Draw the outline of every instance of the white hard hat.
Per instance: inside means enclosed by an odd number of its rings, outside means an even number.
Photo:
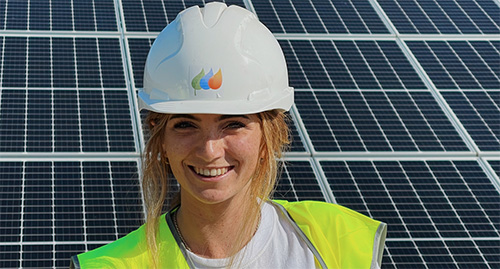
[[[183,11],[160,33],[151,48],[146,61],[144,76],[144,88],[139,91],[139,108],[161,113],[186,114],[204,113],[215,114],[250,114],[275,109],[289,110],[293,102],[293,88],[288,86],[288,75],[284,55],[275,37],[249,10],[236,6],[227,7],[224,3],[212,2],[201,8],[194,6]]]

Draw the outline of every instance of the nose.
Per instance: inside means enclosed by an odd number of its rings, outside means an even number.
[[[213,134],[208,134],[203,137],[199,142],[197,147],[196,154],[207,163],[215,160],[224,156],[224,145],[223,138],[217,136]]]

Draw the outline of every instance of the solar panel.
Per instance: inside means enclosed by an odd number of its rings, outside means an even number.
[[[177,1],[157,0],[153,1],[139,0],[123,0],[122,5],[125,21],[126,31],[130,32],[134,31],[139,32],[159,32],[170,22],[174,20],[178,13],[188,7],[195,5],[203,6],[206,3],[213,2],[215,1],[195,0],[183,0]],[[242,0],[222,0],[218,2],[223,2],[229,5],[237,5],[245,8],[245,6]]]
[[[292,201],[308,199],[338,203],[388,223],[388,234],[382,268],[500,268],[500,79],[499,2],[494,0],[406,1],[380,0],[339,1],[335,0],[288,1],[266,0],[225,0],[226,4],[235,4],[252,10],[276,35],[288,62],[290,83],[295,89],[296,104],[290,112],[291,145],[273,198]],[[185,7],[204,4],[213,0],[101,0],[46,0],[34,1],[0,0],[0,161],[0,267],[68,268],[70,256],[93,249],[123,236],[143,223],[143,210],[140,185],[140,155],[146,135],[141,123],[145,114],[138,112],[135,103],[137,90],[143,87],[142,77],[146,55],[156,35]]]
[[[319,185],[317,176],[313,169],[313,165],[310,160],[291,160],[286,162],[281,172],[276,190],[273,195],[274,199],[278,199],[291,201],[310,200],[326,201],[325,195],[322,191]]]
[[[2,245],[0,264],[4,267],[55,267],[54,262],[57,258],[57,267],[68,267],[68,257],[87,249],[82,242],[99,242],[115,240],[135,229],[141,222],[143,217],[136,160],[122,161],[0,161],[0,198],[2,202],[0,209],[0,241]],[[23,248],[20,256],[19,247]]]
[[[470,241],[450,240],[440,240],[436,241],[387,241],[386,255],[383,260],[383,268],[478,268],[494,268],[499,265],[497,252],[499,247],[498,240],[474,240]]]
[[[117,31],[117,22],[115,14],[115,6],[113,0],[88,1],[70,1],[58,0],[26,1],[4,0],[0,6],[0,29],[5,30],[27,30],[50,31]]]
[[[487,265],[482,253],[483,249],[475,243],[479,240],[491,240],[499,236],[500,211],[498,211],[500,196],[490,180],[476,161],[435,160],[431,161],[365,161],[361,160],[347,161],[321,160],[321,166],[328,180],[336,202],[388,223],[388,242],[384,264],[393,264],[395,268],[416,268],[420,266],[439,266],[427,256],[441,251],[444,259],[437,262],[443,268],[453,267],[466,268],[472,264]],[[459,250],[451,249],[462,244],[467,245],[470,250],[466,255],[459,255]],[[409,261],[399,261],[401,243],[405,245],[402,259],[416,259]],[[405,252],[413,251],[414,255]]]
[[[296,96],[296,104],[316,151],[332,151],[336,152],[365,151],[468,151],[468,148],[431,95],[427,92],[402,92],[394,91],[386,92],[372,91],[368,92],[346,91],[297,91]]]
[[[129,97],[127,91],[123,90],[34,90],[21,90],[3,89],[0,93],[1,98],[0,111],[0,151],[5,152],[137,152],[130,110]]]
[[[435,85],[437,89],[459,89],[463,90],[474,89],[496,90],[500,89],[500,79],[498,74],[500,63],[497,61],[492,61],[495,57],[488,59],[483,58],[483,55],[498,55],[500,46],[499,42],[481,41],[477,41],[473,43],[466,41],[406,41],[409,47]]]
[[[378,0],[379,4],[395,26],[399,33],[420,34],[500,34],[500,23],[498,16],[500,9],[498,5],[493,1],[470,0],[444,1],[430,0],[432,1],[420,1],[414,0],[406,1],[384,0]]]
[[[3,73],[2,80],[2,88],[17,87],[63,87],[96,88],[106,87],[115,88],[126,88],[121,53],[120,42],[118,38],[76,38],[54,37],[4,37],[2,45],[3,57],[1,68]]]
[[[373,34],[390,33],[371,5],[369,1],[365,0],[353,1],[293,1],[281,1],[255,0],[251,2],[260,20],[275,33],[349,33],[353,34],[358,33],[371,33]]]
[[[307,40],[280,40],[289,67],[290,83],[294,88],[342,89],[426,89],[424,84],[398,46],[395,41],[357,41],[343,40],[339,41]]]
[[[500,99],[500,92],[496,91],[465,91],[461,92],[451,91],[443,91],[442,94],[448,103],[478,147],[483,151],[500,151],[500,122],[498,116],[500,113],[500,107],[498,103]]]

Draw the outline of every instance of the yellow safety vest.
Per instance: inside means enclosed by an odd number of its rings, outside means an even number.
[[[278,208],[286,219],[288,219],[299,235],[306,243],[316,257],[316,267],[349,269],[378,268],[381,262],[386,232],[386,224],[372,219],[339,205],[313,201],[291,202],[280,200],[275,200],[270,203]],[[71,264],[73,268],[149,268],[150,262],[146,240],[145,225],[123,237],[111,243],[89,252],[80,254],[72,257]],[[165,213],[159,220],[159,244],[160,268],[190,268],[189,262],[185,257],[185,248],[181,246],[179,237],[173,226],[169,213]]]

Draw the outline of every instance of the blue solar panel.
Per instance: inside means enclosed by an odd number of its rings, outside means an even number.
[[[14,87],[62,87],[99,88],[103,87],[126,88],[120,46],[118,38],[61,38],[53,37],[49,38],[41,37],[4,37],[3,42],[3,52],[4,57],[1,66],[3,72],[2,83],[3,88]]]
[[[114,240],[128,233],[140,225],[143,211],[140,191],[137,181],[137,161],[54,161],[15,162],[0,162],[0,198],[2,202],[0,206],[0,243],[13,245],[2,245],[0,263],[1,267],[53,267],[57,258],[57,266],[68,267],[68,257],[86,250],[85,246],[73,242],[96,242],[101,245],[103,240]],[[22,249],[22,257],[19,256],[19,245]]]
[[[123,0],[122,3],[125,22],[126,30],[130,32],[134,31],[141,32],[159,32],[170,22],[174,20],[178,13],[188,7],[196,5],[201,6],[210,2],[214,2],[214,0],[210,0],[206,1],[202,0],[186,0],[178,1],[156,0],[153,1],[149,0]],[[237,5],[243,7],[245,7],[242,0],[221,0],[217,2],[223,2],[229,5]]]
[[[500,34],[500,23],[498,16],[500,9],[498,5],[492,0],[458,0],[456,1],[420,0],[398,1],[392,0],[379,0],[378,2],[400,33],[411,34],[417,33],[422,34]]]
[[[260,20],[275,33],[373,33],[371,34],[390,33],[371,5],[369,1],[364,0],[350,1],[282,1],[254,0],[252,3]]]
[[[478,41],[471,43],[464,41],[406,41],[407,44],[434,84],[437,89],[487,89],[496,90],[500,89],[500,78],[497,71],[500,67],[500,62],[491,59],[499,59],[499,51],[495,48],[495,44],[487,41]],[[488,55],[493,58],[482,57]]]
[[[388,223],[388,238],[491,238],[499,236],[499,230],[500,212],[497,207],[500,202],[500,195],[476,161],[328,161],[322,161],[322,167],[329,182],[336,202]]]
[[[39,30],[56,31],[60,30],[71,31],[117,31],[117,22],[115,14],[115,6],[113,0],[85,1],[44,0],[31,1],[3,0],[0,6],[0,30]]]
[[[316,151],[340,151],[344,152],[355,151],[466,151],[469,150],[450,122],[441,110],[431,95],[426,92],[393,92],[313,91],[298,91],[296,95],[296,104]]]
[[[136,148],[130,112],[130,107],[127,90],[17,90],[3,89],[0,93],[0,152],[137,152]]]
[[[133,71],[134,84],[136,88],[143,88],[143,75],[145,62],[150,48],[154,41],[154,39],[147,39],[129,38],[128,41],[129,53],[131,60]]]
[[[274,199],[278,199],[291,201],[310,200],[327,201],[319,186],[317,176],[314,172],[310,161],[302,160],[303,161],[293,160],[287,161],[282,169],[276,189],[273,195]]]
[[[498,251],[500,244],[497,240],[439,240],[437,241],[388,241],[383,261],[383,268],[406,268],[410,269],[419,268],[497,268],[500,264],[498,258]]]
[[[496,91],[485,92],[479,91],[465,91],[461,92],[451,91],[443,91],[442,94],[447,102],[481,151],[500,151],[500,119],[499,121],[500,110],[499,105],[493,100],[500,100],[500,92]]]
[[[394,41],[319,41],[297,40],[280,40],[288,63],[291,85],[296,88],[338,89],[427,89],[400,49]]]

